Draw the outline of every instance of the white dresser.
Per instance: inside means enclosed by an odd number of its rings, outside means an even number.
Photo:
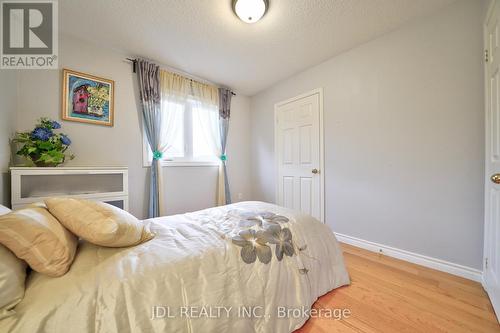
[[[128,171],[127,167],[56,167],[52,168],[30,167],[11,167],[11,199],[12,209],[18,209],[35,202],[43,201],[46,197],[62,196],[100,201],[108,203],[128,211],[129,206],[128,193]]]

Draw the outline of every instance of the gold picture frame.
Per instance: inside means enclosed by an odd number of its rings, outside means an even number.
[[[63,120],[79,122],[107,126],[114,126],[114,81],[96,76],[67,69],[63,69],[62,106],[62,112],[61,116]]]

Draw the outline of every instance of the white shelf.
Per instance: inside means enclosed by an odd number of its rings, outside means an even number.
[[[57,193],[53,195],[39,196],[34,196],[25,198],[21,198],[16,201],[16,203],[25,204],[42,201],[48,198],[53,197],[62,197],[60,196],[82,199],[91,199],[96,197],[103,198],[124,197],[129,195],[122,192],[96,192],[98,193],[86,194],[67,194]]]
[[[84,166],[86,167],[10,167],[9,169],[12,171],[18,171],[24,174],[75,174],[73,173],[84,174],[121,173],[129,169],[126,167],[100,167],[98,168],[94,167],[90,167]]]
[[[128,171],[127,167],[115,166],[99,167],[83,166],[81,167],[59,167],[49,168],[27,167],[14,167],[10,168],[11,176],[11,194],[12,208],[15,209],[21,208],[32,203],[42,201],[50,197],[59,196],[110,202],[128,211]]]

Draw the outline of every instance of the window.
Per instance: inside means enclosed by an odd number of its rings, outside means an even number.
[[[165,111],[164,123],[161,127],[166,130],[161,134],[165,136],[164,141],[169,143],[163,155],[162,165],[167,166],[188,166],[211,165],[219,165],[220,161],[218,157],[214,154],[214,150],[211,144],[213,140],[209,137],[214,130],[213,126],[217,126],[216,131],[218,133],[218,108],[214,105],[203,103],[197,100],[189,98],[176,100],[172,98],[172,100],[162,100],[162,111]],[[153,156],[145,134],[144,135],[144,165],[149,167]]]

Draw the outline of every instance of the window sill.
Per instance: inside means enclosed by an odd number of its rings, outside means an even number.
[[[161,167],[218,167],[221,163],[217,161],[162,161],[161,163]],[[150,167],[151,165],[150,163],[146,163],[145,162],[144,167]]]

